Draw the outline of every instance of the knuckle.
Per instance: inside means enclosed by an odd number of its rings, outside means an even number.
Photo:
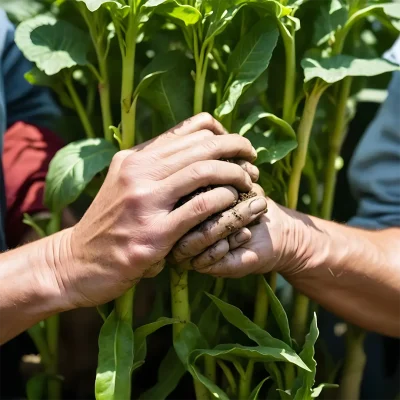
[[[130,153],[130,151],[128,150],[122,150],[124,151],[120,151],[115,154],[112,159],[111,166],[112,164],[116,164],[118,165],[122,163]]]
[[[209,210],[209,205],[205,197],[201,195],[197,195],[192,201],[192,209],[194,214],[200,216],[206,214]]]
[[[210,162],[199,162],[201,163],[197,163],[193,164],[191,172],[192,177],[197,180],[202,180],[216,173],[216,167],[214,163]]]
[[[139,208],[139,207],[147,204],[148,200],[151,195],[151,191],[149,187],[137,186],[132,187],[131,185],[131,187],[128,194],[127,192],[126,198],[126,202],[129,208],[135,209]]]
[[[205,141],[204,145],[206,152],[211,154],[210,155],[216,154],[220,148],[220,142],[214,137],[209,140]]]
[[[214,118],[211,114],[206,112],[203,112],[199,114],[199,118],[201,119],[201,122],[208,126],[211,125],[213,125],[215,123],[215,119]]]

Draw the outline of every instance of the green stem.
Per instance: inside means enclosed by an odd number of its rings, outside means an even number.
[[[135,65],[136,47],[138,28],[137,19],[133,8],[130,15],[126,36],[126,40],[125,53],[122,62],[122,78],[121,101],[121,113],[122,135],[122,149],[128,149],[134,146],[135,142],[135,127],[136,103],[133,98],[134,88]]]
[[[360,398],[360,388],[363,376],[363,374],[366,362],[366,357],[364,351],[365,332],[359,328],[351,326],[349,326],[346,336],[346,356],[342,374],[342,378],[339,387],[338,399],[343,399],[356,400]]]
[[[48,379],[48,395],[49,399],[53,400],[57,400],[61,399],[61,381],[57,378],[58,372],[58,358],[59,336],[59,325],[60,319],[59,315],[54,315],[46,320],[45,323],[47,338],[47,343],[51,358],[51,362],[46,368],[46,373],[50,374],[50,379]]]
[[[278,275],[277,272],[271,271],[270,274],[268,281],[269,285],[273,291],[274,292],[276,292],[277,284]]]
[[[221,360],[217,360],[217,362],[219,366],[223,372],[228,382],[231,392],[232,396],[236,395],[237,389],[237,385],[234,377],[230,368]]]
[[[297,133],[298,147],[295,152],[293,161],[292,172],[289,182],[288,195],[288,207],[292,209],[297,209],[300,184],[303,169],[305,165],[312,128],[318,104],[321,96],[325,88],[322,89],[316,84],[313,90],[307,97],[303,113]]]
[[[318,82],[307,97],[303,113],[298,130],[297,136],[298,142],[298,147],[294,155],[292,172],[289,183],[288,196],[288,207],[292,209],[297,209],[301,177],[305,165],[312,128],[317,108],[320,98],[327,86],[319,86]],[[300,345],[304,340],[307,327],[309,302],[308,298],[300,293],[295,293],[294,306],[292,320],[292,328],[293,336]]]
[[[66,75],[65,84],[67,88],[69,94],[82,124],[87,137],[90,138],[95,138],[96,136],[92,126],[85,109],[76,91],[74,86],[70,75]]]
[[[40,325],[44,323],[42,322],[37,324],[28,330],[28,332],[35,345],[35,346],[39,353],[41,358],[41,363],[47,368],[51,363],[51,355],[48,346],[45,329]]]
[[[253,376],[255,361],[251,359],[248,363],[246,371],[244,377],[241,377],[239,385],[239,394],[238,398],[241,400],[244,400],[249,398],[251,391],[252,376]]]
[[[190,310],[188,284],[188,271],[180,268],[171,266],[170,269],[171,303],[172,317],[180,321],[179,323],[173,324],[173,340],[175,341],[179,336],[181,332],[184,328],[187,322],[189,322],[191,317]],[[194,386],[197,400],[209,398],[209,391],[202,383],[195,379],[194,380]]]
[[[283,119],[291,125],[294,121],[296,112],[295,105],[296,70],[296,57],[295,36],[294,29],[292,33],[290,33],[286,26],[279,20],[278,24],[283,40],[285,50],[286,62],[285,86],[284,93],[283,115]]]
[[[122,295],[122,296],[115,300],[115,310],[117,315],[119,319],[126,322],[132,326],[133,320],[133,309],[135,290],[135,286],[134,286]]]
[[[268,299],[266,288],[265,289],[264,276],[260,274],[257,278],[257,289],[255,303],[254,317],[253,320],[260,328],[265,329],[267,323],[268,311],[269,304]]]
[[[347,101],[350,95],[352,81],[352,77],[346,77],[341,84],[341,89],[339,94],[338,105],[336,111],[334,128],[330,138],[329,152],[326,167],[324,186],[324,190],[321,213],[321,217],[325,219],[331,219],[337,175],[337,171],[335,165],[337,158],[339,157],[346,131],[346,117]]]

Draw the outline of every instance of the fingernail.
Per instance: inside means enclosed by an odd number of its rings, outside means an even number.
[[[253,152],[252,152],[254,157],[257,158],[257,152],[255,148],[253,146]]]
[[[253,215],[257,214],[263,211],[267,208],[267,204],[266,199],[262,198],[261,198],[258,199],[253,201],[250,205],[250,209]]]
[[[235,241],[238,243],[242,243],[247,241],[249,239],[249,235],[245,232],[238,232],[235,237]]]

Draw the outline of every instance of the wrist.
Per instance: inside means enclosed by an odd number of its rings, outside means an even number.
[[[74,298],[68,283],[68,270],[73,262],[70,247],[71,233],[72,229],[66,229],[44,239],[44,246],[37,246],[38,257],[40,261],[40,265],[36,270],[35,278],[43,298],[43,304],[47,304],[52,309],[46,310],[52,314],[66,311],[75,308],[74,302],[71,300]]]

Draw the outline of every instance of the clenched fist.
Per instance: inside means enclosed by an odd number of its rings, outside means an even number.
[[[163,268],[165,257],[180,238],[209,217],[230,207],[238,198],[238,192],[249,192],[252,188],[252,182],[258,179],[258,170],[249,163],[255,159],[256,153],[249,141],[238,135],[225,135],[222,126],[207,114],[201,114],[153,140],[129,150],[120,152],[114,157],[104,184],[95,200],[83,218],[68,234],[69,261],[67,266],[59,271],[59,279],[75,306],[88,306],[106,302],[120,295],[141,278],[154,276]],[[176,206],[179,200],[200,188],[218,186],[193,198],[180,206]],[[220,159],[244,159],[240,164],[224,162]]]

